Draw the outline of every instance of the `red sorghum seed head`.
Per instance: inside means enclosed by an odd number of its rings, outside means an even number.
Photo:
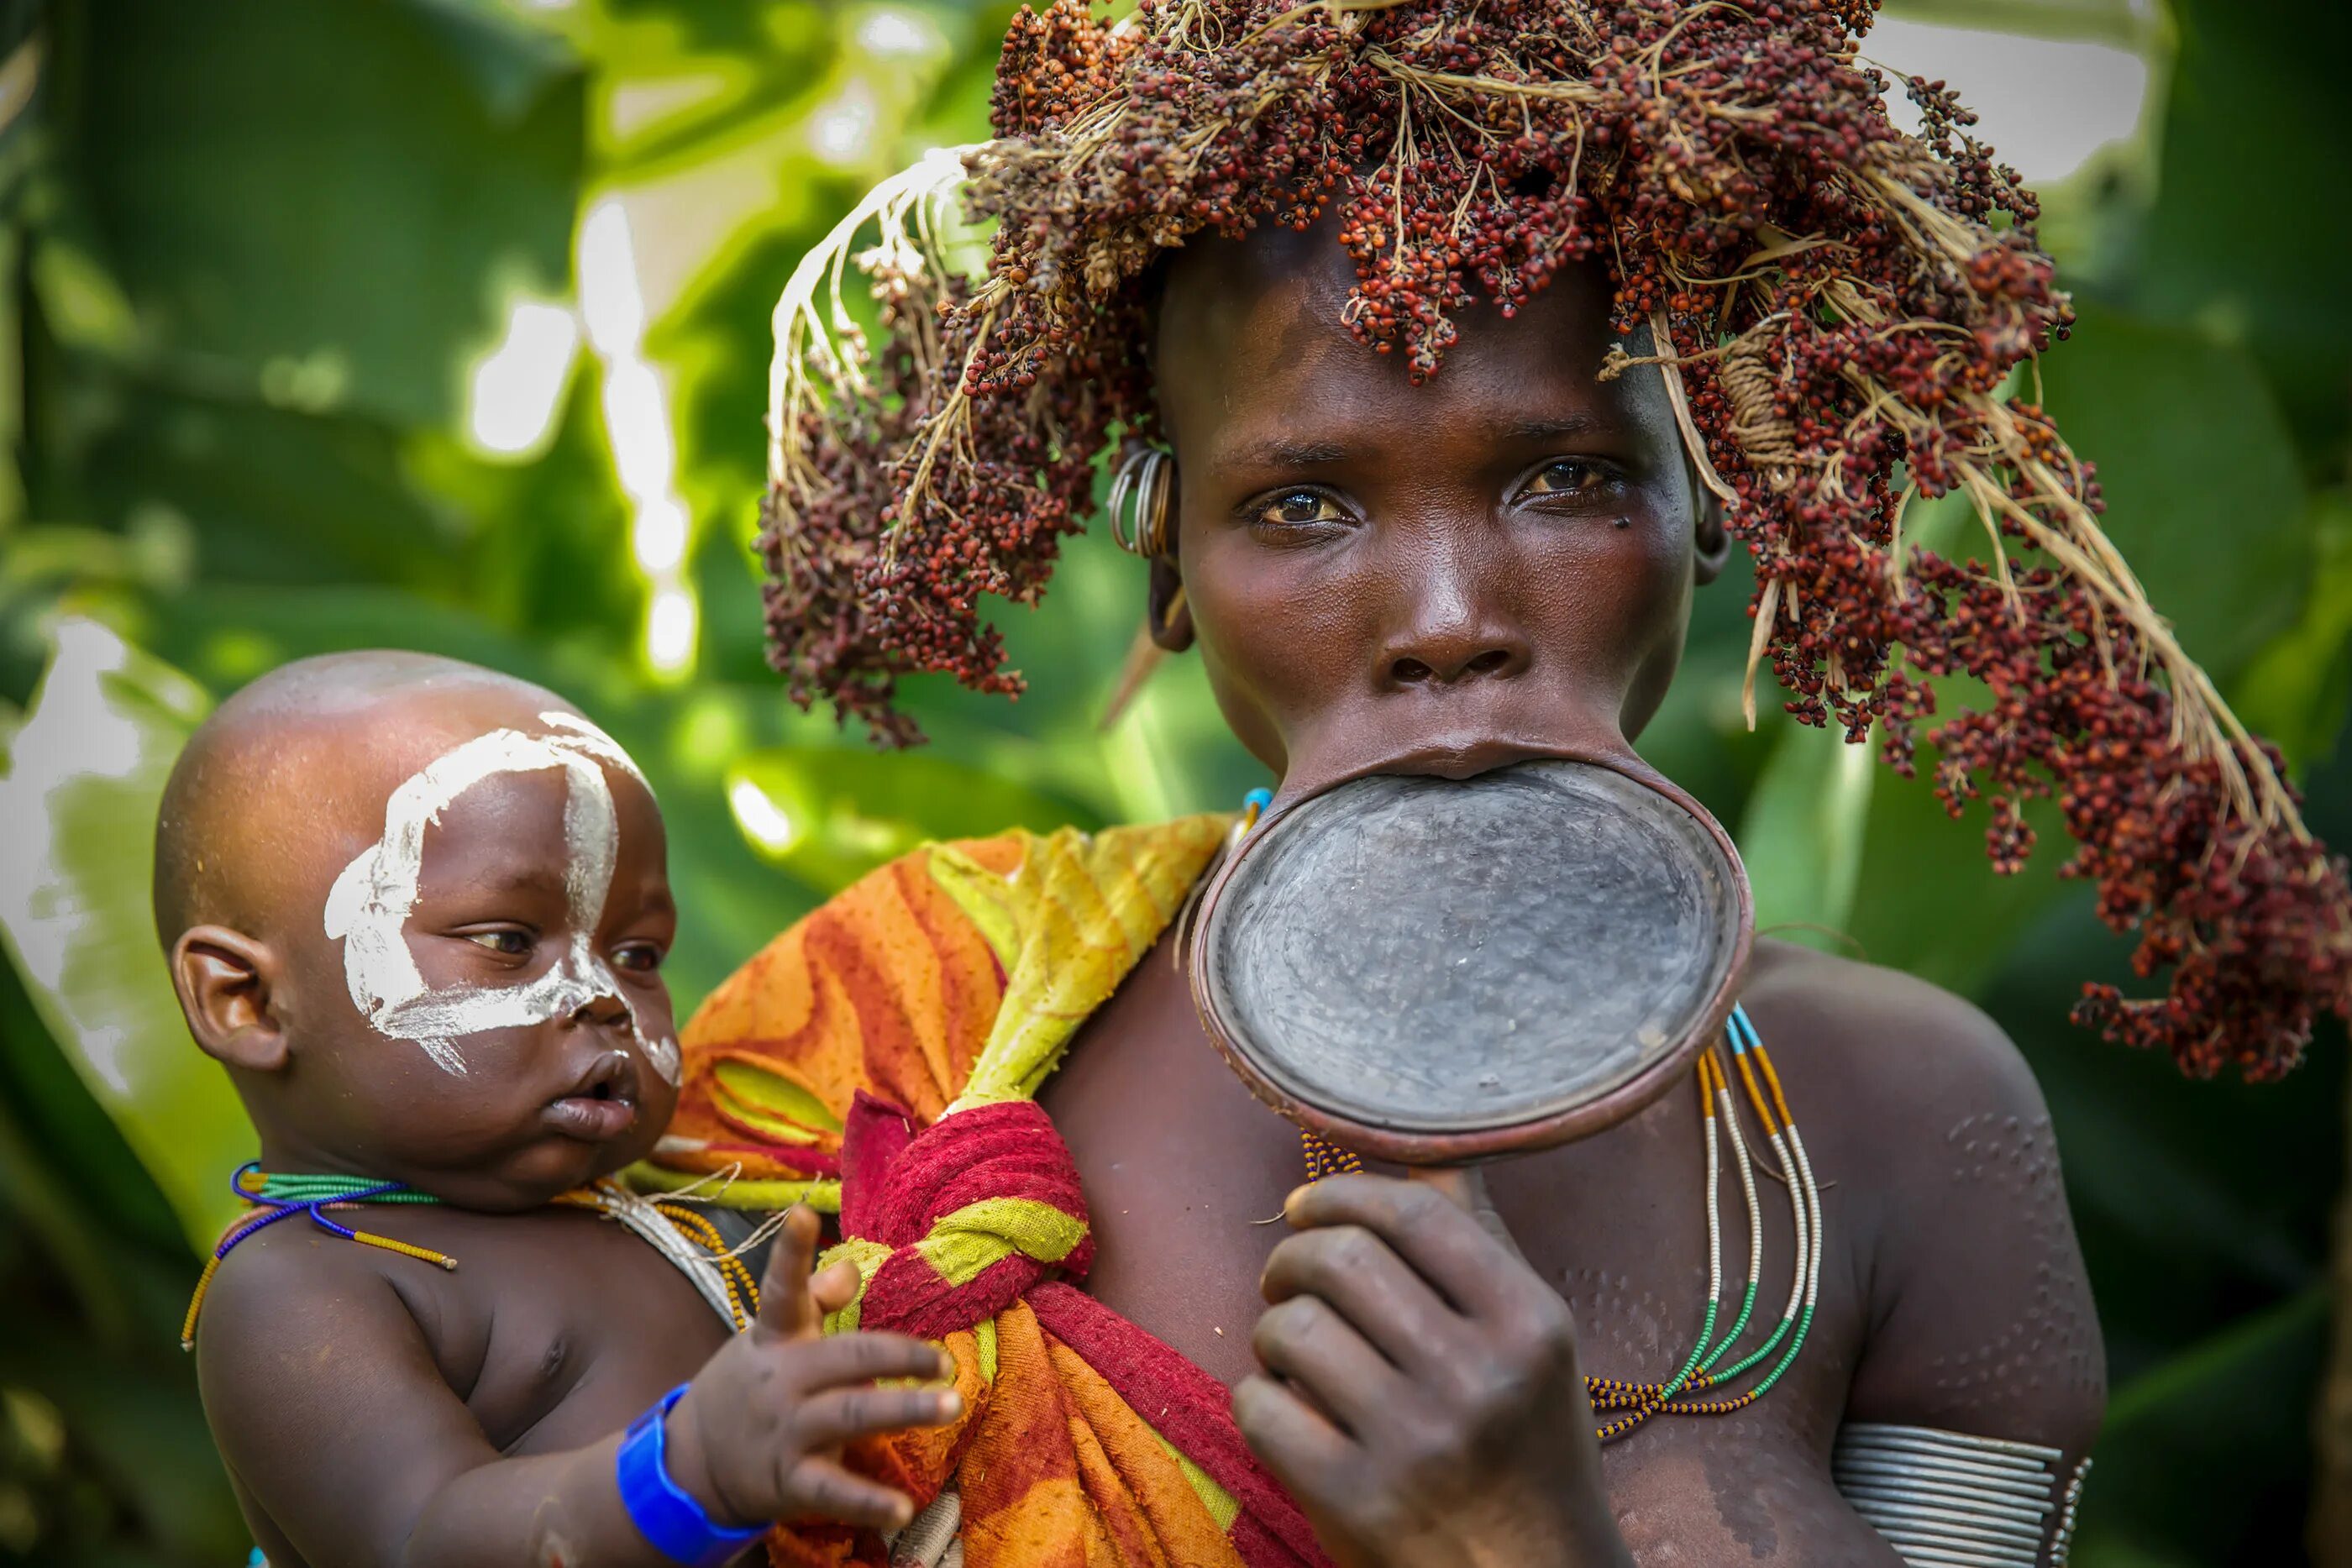
[[[1033,602],[1089,507],[1100,460],[1154,434],[1142,296],[1153,258],[1187,235],[1332,220],[1360,277],[1344,320],[1360,340],[1404,358],[1416,382],[1440,371],[1459,309],[1481,298],[1511,309],[1570,264],[1598,257],[1612,273],[1617,329],[1649,326],[1757,570],[1758,642],[1799,719],[1874,742],[1907,775],[1942,676],[1971,676],[1989,702],[1926,731],[1947,808],[1989,797],[1988,854],[2013,873],[2034,848],[2023,802],[2052,795],[2078,847],[2064,873],[2096,882],[2102,918],[2139,935],[2138,972],[2171,972],[2167,995],[2139,1001],[2092,986],[2076,1013],[2117,1040],[2168,1050],[2188,1071],[2276,1075],[2294,1064],[2320,1012],[2352,1013],[2352,901],[2344,863],[2306,837],[2273,751],[2241,731],[2100,535],[2098,486],[2040,408],[2002,394],[2013,367],[2067,333],[2072,312],[2033,237],[2034,200],[1969,131],[1975,118],[1937,83],[1906,83],[1926,120],[1919,139],[1895,131],[1856,46],[1876,0],[1149,0],[1116,26],[1072,0],[1013,20],[991,106],[996,139],[882,187],[797,274],[781,306],[764,549],[773,660],[803,706],[821,696],[891,744],[919,738],[892,701],[898,674],[947,670],[978,691],[1017,692],[981,597]],[[1958,564],[1897,538],[1905,499],[1961,491],[1990,524],[1993,561]],[[876,351],[838,317],[826,271],[848,259],[870,280],[886,342]],[[977,281],[946,265],[940,238],[958,184],[968,217],[997,225]]]

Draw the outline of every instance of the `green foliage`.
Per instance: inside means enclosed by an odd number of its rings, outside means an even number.
[[[1755,892],[1757,929],[1789,940],[1811,941],[1847,931],[1859,880],[1877,764],[1870,747],[1846,744],[1840,735],[1799,725],[1784,725],[1771,759],[1750,796],[1738,835],[1741,856]]]
[[[23,38],[41,39],[40,91],[0,141],[0,699],[23,709],[0,799],[16,841],[0,856],[0,1555],[146,1568],[237,1561],[240,1538],[174,1338],[194,1252],[247,1135],[225,1085],[173,1015],[143,904],[148,812],[172,744],[204,700],[304,653],[380,644],[438,650],[539,679],[577,699],[639,758],[665,804],[684,925],[670,975],[686,1005],[827,892],[922,837],[1146,818],[1230,805],[1264,777],[1223,727],[1195,660],[1169,661],[1115,729],[1098,720],[1143,605],[1134,565],[1096,536],[1072,541],[1047,608],[1005,618],[1030,693],[1011,706],[919,680],[909,695],[935,746],[891,759],[784,704],[763,663],[753,560],[769,311],[784,275],[866,182],[927,147],[978,135],[1007,4],[594,0],[505,10],[488,0],[251,0],[234,19],[166,0],[0,0],[0,79]],[[2051,1103],[2111,1348],[2117,1396],[2076,1559],[2101,1566],[2292,1561],[2308,1469],[2304,1408],[2318,1352],[2326,1227],[2343,1164],[2341,1037],[2284,1089],[2181,1082],[2165,1063],[2102,1047],[2063,1021],[2081,978],[2128,978],[2125,947],[2055,873],[2063,837],[2043,812],[2044,852],[2017,878],[1985,873],[1979,807],[1953,825],[1923,778],[1906,783],[1780,715],[1767,674],[1753,734],[1739,716],[1748,582],[1738,564],[1699,596],[1684,670],[1642,749],[1738,831],[1765,923],[1905,967],[1977,998],[2027,1050]],[[2352,162],[2330,81],[2347,14],[2323,0],[2261,9],[2178,0],[2169,29],[2123,0],[1906,1],[1906,15],[2178,47],[2159,137],[2051,193],[2049,232],[2084,292],[2082,329],[2042,367],[2045,394],[2106,486],[2116,536],[2193,649],[2291,756],[2323,834],[2352,843],[2352,751],[2341,736],[2352,670],[2352,504],[2344,488],[2352,318],[2339,298],[2344,206],[2315,200],[2310,172]],[[474,373],[523,297],[582,304],[586,342],[548,373],[549,426],[517,455],[488,452],[472,432]],[[690,517],[681,558],[633,548],[653,483]],[[658,592],[693,603],[694,634],[655,659],[647,617]],[[620,214],[635,259],[617,276],[589,241]],[[1958,520],[1926,506],[1905,527],[1967,554]],[[637,365],[653,371],[654,403],[612,401]]]
[[[168,980],[156,963],[152,923],[142,918],[151,883],[155,808],[173,759],[206,706],[191,684],[95,622],[69,619],[58,626],[58,652],[12,744],[9,774],[0,780],[0,817],[13,827],[0,852],[0,933],[44,1019],[100,1103],[114,1117],[200,1246],[209,1241],[237,1210],[219,1178],[225,1158],[232,1166],[249,1132],[225,1080],[193,1049]]]

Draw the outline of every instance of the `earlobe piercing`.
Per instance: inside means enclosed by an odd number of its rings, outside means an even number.
[[[1173,455],[1157,447],[1144,447],[1128,455],[1117,471],[1105,509],[1113,540],[1125,551],[1148,560],[1167,556],[1167,513],[1172,488]]]

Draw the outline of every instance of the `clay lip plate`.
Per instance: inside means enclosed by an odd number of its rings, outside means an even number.
[[[1207,889],[1192,944],[1192,977],[1204,1028],[1258,1097],[1295,1121],[1365,1153],[1413,1164],[1453,1163],[1582,1137],[1643,1108],[1672,1083],[1724,1021],[1749,947],[1753,913],[1746,877],[1727,836],[1693,800],[1665,781],[1604,763],[1543,758],[1454,781],[1423,776],[1369,775],[1298,802],[1244,838]]]

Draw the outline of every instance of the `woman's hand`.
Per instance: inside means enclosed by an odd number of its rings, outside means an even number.
[[[1632,1563],[1610,1518],[1570,1308],[1493,1226],[1423,1183],[1350,1174],[1295,1190],[1285,1215],[1298,1232],[1275,1249],[1261,1282],[1270,1307],[1257,1323],[1253,1345],[1266,1371],[1235,1389],[1233,1413],[1247,1441],[1307,1512],[1325,1547],[1346,1568],[1595,1568]]]

